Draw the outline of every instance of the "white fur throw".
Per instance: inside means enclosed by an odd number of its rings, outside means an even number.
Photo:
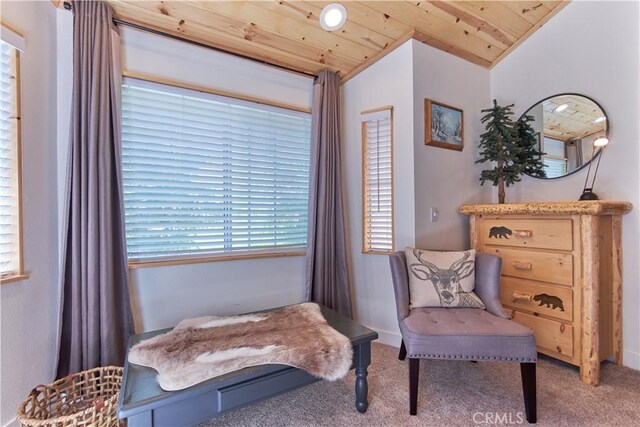
[[[170,391],[183,389],[212,378],[247,367],[266,364],[284,364],[302,369],[317,377],[328,380],[336,380],[346,375],[352,363],[352,346],[349,339],[328,325],[316,303],[303,303],[268,312],[217,318],[212,316],[183,320],[172,331],[159,335],[135,345],[130,351],[128,357],[129,362],[158,370],[158,382],[162,389]]]

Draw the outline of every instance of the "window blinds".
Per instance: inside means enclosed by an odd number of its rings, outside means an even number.
[[[307,211],[309,178],[311,114],[205,93],[126,78],[123,84],[123,170],[127,248],[129,259],[200,257],[215,254],[305,247],[307,235]]]
[[[21,274],[20,238],[19,173],[18,117],[17,54],[16,49],[4,42],[0,41],[0,277],[9,277]]]
[[[384,110],[362,114],[363,160],[363,252],[388,252],[393,250],[393,175],[392,112],[390,108]]]
[[[551,157],[543,156],[543,163],[545,172],[547,178],[553,178],[562,176],[567,174],[567,159],[560,159]]]

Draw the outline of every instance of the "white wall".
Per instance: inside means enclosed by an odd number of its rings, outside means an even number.
[[[130,272],[130,285],[137,332],[173,326],[181,319],[208,314],[227,315],[296,303],[304,300],[305,258],[300,256],[253,260],[232,261],[165,267],[135,269]],[[123,67],[125,71],[173,81],[208,87],[304,107],[311,106],[312,79],[260,64],[195,46],[129,29],[123,29],[121,33],[123,42]]]
[[[342,86],[343,175],[346,185],[346,191],[352,267],[352,296],[355,318],[379,332],[381,341],[399,345],[399,333],[388,259],[387,255],[362,254],[362,190],[361,186],[362,168],[361,124],[360,117],[362,111],[393,105],[394,205],[394,225],[396,250],[415,245],[415,237],[413,147],[413,111],[412,42],[408,41]]]
[[[491,187],[489,183],[481,187],[478,178],[484,165],[477,165],[479,136],[483,131],[481,110],[490,106],[489,70],[470,63],[420,42],[413,40],[414,120],[415,232],[416,246],[423,249],[446,250],[469,249],[469,218],[457,211],[462,204],[479,203],[489,200],[491,196]],[[464,147],[462,152],[427,146],[424,142],[424,98],[430,99],[462,109],[464,113]],[[438,208],[439,218],[437,222],[430,222],[430,207]]]
[[[595,190],[601,199],[630,201],[635,209],[623,218],[623,332],[624,364],[640,370],[640,261],[638,243],[640,239],[640,184],[639,79],[640,74],[639,57],[639,2],[596,2],[574,1],[494,68],[491,72],[491,95],[503,103],[516,102],[516,116],[541,99],[559,93],[573,92],[587,95],[601,104],[609,116],[611,128],[610,143],[603,157]],[[521,183],[507,190],[507,201],[576,200],[580,195],[584,182],[586,169],[569,177],[548,181],[525,177]]]
[[[54,376],[56,356],[58,298],[57,294],[58,258],[57,242],[56,159],[56,81],[55,10],[49,2],[1,2],[2,22],[24,35],[27,49],[21,56],[23,174],[23,214],[24,260],[29,279],[2,285],[0,289],[0,307],[1,351],[0,366],[1,384],[0,425],[5,425],[15,416],[18,405],[36,385],[50,382]]]

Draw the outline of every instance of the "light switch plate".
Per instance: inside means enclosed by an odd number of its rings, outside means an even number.
[[[437,208],[433,207],[430,210],[430,218],[431,222],[437,222],[439,217],[439,212]]]

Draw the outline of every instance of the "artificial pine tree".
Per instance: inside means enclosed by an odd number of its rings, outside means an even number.
[[[535,129],[531,126],[530,122],[534,121],[534,117],[528,115],[524,115],[515,123],[517,138],[521,151],[518,157],[518,160],[524,173],[530,176],[541,178],[546,178],[546,174],[542,158],[543,153],[538,150],[539,141]]]
[[[522,170],[522,163],[519,155],[523,151],[519,145],[515,125],[511,117],[513,104],[503,107],[498,105],[495,99],[492,108],[481,110],[485,114],[480,121],[485,124],[486,131],[482,134],[479,146],[480,150],[480,159],[475,163],[495,162],[493,169],[482,170],[480,177],[481,185],[486,181],[492,182],[493,186],[498,186],[498,193],[499,203],[503,204],[505,200],[505,187],[519,181]]]

